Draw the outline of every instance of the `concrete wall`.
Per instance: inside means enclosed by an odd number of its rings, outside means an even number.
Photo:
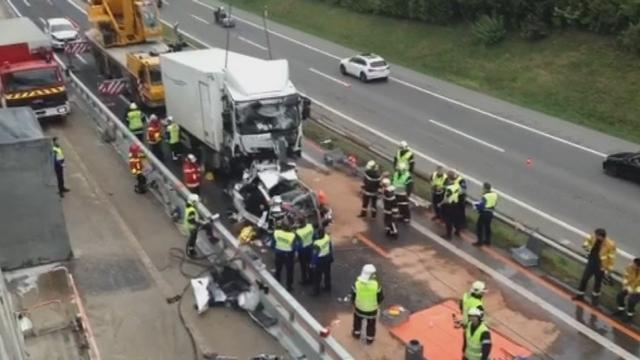
[[[7,290],[5,277],[0,269],[0,359],[17,360],[22,360],[26,359],[24,349],[24,339],[19,328],[16,315],[13,310],[11,299],[11,295]]]
[[[31,266],[69,259],[72,254],[60,199],[57,193],[53,164],[50,138],[41,138],[0,144],[0,267],[5,270]]]

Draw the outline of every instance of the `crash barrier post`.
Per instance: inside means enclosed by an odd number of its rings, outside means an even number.
[[[14,309],[11,295],[7,288],[6,280],[1,269],[0,272],[0,359],[5,359],[26,360],[24,337],[19,325],[18,313]]]
[[[405,360],[426,360],[423,356],[423,346],[418,340],[414,339],[411,339],[407,344],[405,350]]]
[[[238,240],[222,223],[218,214],[213,214],[201,203],[197,203],[197,209],[201,218],[210,220],[217,237],[222,240],[213,245],[206,237],[199,237],[197,241],[198,251],[208,256],[208,260],[214,264],[223,255],[228,259],[234,259],[228,264],[238,267],[249,282],[269,291],[260,291],[261,303],[268,314],[277,320],[278,329],[267,329],[293,356],[319,360],[330,359],[350,360],[354,358],[331,336],[324,336],[325,328],[275,280],[257,254],[248,248],[241,248]],[[101,138],[112,144],[116,151],[123,159],[127,160],[129,146],[133,143],[139,144],[146,157],[144,172],[148,179],[149,191],[163,204],[166,214],[173,217],[177,209],[182,214],[187,197],[190,193],[179,179],[141,143],[127,128],[74,74],[70,73],[69,77],[71,85],[80,99],[88,106],[92,113],[91,118],[96,124]]]

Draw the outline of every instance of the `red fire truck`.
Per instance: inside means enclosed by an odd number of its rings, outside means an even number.
[[[53,58],[53,53],[50,40],[29,18],[16,18],[0,20],[0,91],[2,107],[30,106],[38,118],[66,116],[70,111],[62,67]]]

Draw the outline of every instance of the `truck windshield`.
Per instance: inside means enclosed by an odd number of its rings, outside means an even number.
[[[13,72],[6,75],[6,88],[8,92],[22,91],[59,84],[61,81],[60,75],[56,68],[45,68],[43,69],[37,69]]]
[[[300,122],[297,106],[294,103],[289,105],[282,103],[264,105],[257,101],[256,102],[240,103],[236,105],[236,116],[237,126],[240,133],[245,135],[266,133],[274,131],[285,131],[292,130],[298,127]]]
[[[142,5],[139,7],[141,16],[143,23],[144,28],[150,29],[158,27],[158,22],[156,8],[153,4],[149,4],[147,5]]]
[[[153,85],[157,85],[162,84],[162,81],[161,70],[159,66],[153,66],[149,68],[149,73],[150,83]]]

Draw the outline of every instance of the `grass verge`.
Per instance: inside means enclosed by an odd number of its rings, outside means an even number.
[[[233,5],[259,15],[267,5],[270,18],[281,23],[355,49],[379,53],[391,61],[427,74],[534,109],[632,141],[640,142],[640,94],[637,90],[640,85],[640,63],[637,57],[618,50],[613,38],[574,31],[556,32],[548,39],[533,43],[525,41],[515,34],[497,46],[489,48],[475,42],[468,24],[437,26],[404,20],[361,14],[315,0],[234,0]]]

